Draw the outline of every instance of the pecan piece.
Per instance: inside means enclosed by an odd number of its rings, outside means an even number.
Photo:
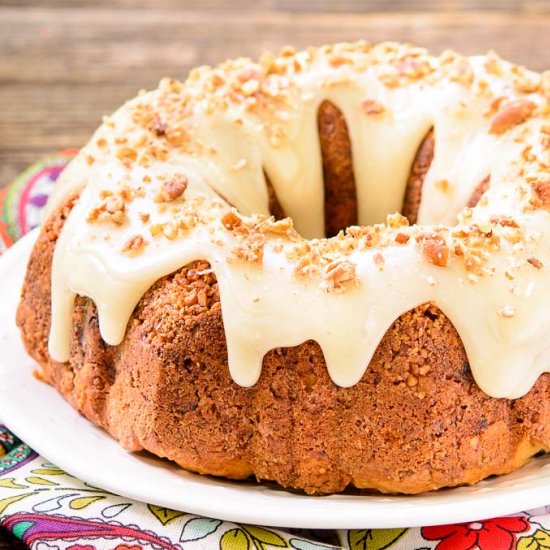
[[[361,102],[361,106],[365,114],[370,115],[374,115],[382,113],[385,109],[383,104],[375,100],[371,99],[366,99]]]
[[[449,249],[444,239],[439,235],[420,235],[415,238],[420,242],[422,253],[426,260],[435,265],[440,267],[444,267],[448,264],[449,254]]]
[[[160,191],[155,195],[155,202],[170,202],[181,196],[187,188],[188,184],[187,178],[181,174],[177,174],[162,184]]]
[[[495,116],[493,118],[490,125],[490,133],[499,135],[505,132],[511,128],[523,122],[529,117],[536,107],[535,103],[526,99],[518,99],[502,106]]]
[[[138,234],[132,237],[125,243],[123,247],[122,252],[126,253],[127,252],[136,252],[140,250],[145,246],[146,242],[141,235]]]

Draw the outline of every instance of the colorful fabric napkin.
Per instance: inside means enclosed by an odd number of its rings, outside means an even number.
[[[108,493],[66,473],[40,456],[12,434],[7,427],[0,426],[0,523],[34,550],[182,550],[209,549],[232,550],[266,550],[276,548],[292,548],[302,550],[337,548],[372,550],[392,549],[397,550],[506,550],[510,549],[529,550],[550,549],[550,506],[511,516],[460,524],[418,528],[315,531],[267,528],[258,526],[240,525],[138,502]],[[68,150],[33,165],[0,193],[0,253],[39,223],[41,210],[57,178],[76,151]],[[0,418],[2,412],[0,395]]]

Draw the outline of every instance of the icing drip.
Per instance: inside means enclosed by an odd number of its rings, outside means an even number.
[[[165,80],[158,90],[136,97],[108,119],[64,173],[49,207],[51,213],[75,193],[81,193],[63,228],[54,253],[52,280],[52,322],[48,349],[56,361],[69,360],[72,313],[76,294],[90,297],[97,305],[102,337],[111,346],[121,342],[134,307],[154,281],[197,259],[208,260],[218,280],[231,375],[238,384],[249,386],[258,380],[264,355],[272,348],[294,346],[312,338],[321,346],[332,381],[343,387],[359,382],[385,332],[401,314],[423,303],[433,302],[451,319],[464,343],[474,377],[482,390],[495,397],[517,398],[527,392],[541,373],[549,371],[550,289],[550,212],[536,185],[546,185],[548,166],[548,110],[538,76],[490,56],[470,59],[448,54],[436,59],[417,49],[390,43],[374,47],[359,43],[283,55],[257,64],[243,59],[193,73],[184,85]],[[361,226],[331,239],[324,239],[322,163],[317,130],[317,109],[327,99],[341,110],[349,128]],[[383,227],[387,213],[400,210],[410,167],[420,142],[432,126],[435,131],[435,156],[425,179],[417,226],[407,227],[399,216],[391,216]],[[269,219],[265,169],[283,208],[292,219],[276,223]],[[477,208],[462,210],[473,190],[489,174],[492,185]],[[519,99],[525,101],[506,119],[506,106]]]

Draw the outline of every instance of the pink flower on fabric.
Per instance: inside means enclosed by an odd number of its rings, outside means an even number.
[[[530,526],[525,517],[504,517],[468,523],[427,527],[422,528],[421,533],[426,540],[439,540],[435,550],[471,550],[476,547],[482,550],[499,550],[515,548],[516,534],[527,531]]]
[[[143,550],[143,547],[138,545],[127,545],[121,544],[123,545],[119,545],[113,550]]]
[[[66,548],[68,549],[66,550],[97,550],[95,546],[89,545],[84,545],[76,544]]]

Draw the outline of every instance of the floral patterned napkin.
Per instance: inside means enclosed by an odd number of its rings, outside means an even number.
[[[208,549],[231,550],[265,550],[277,548],[312,550],[324,548],[374,550],[474,550],[537,550],[550,549],[550,506],[511,516],[460,524],[418,528],[315,531],[265,528],[260,526],[240,525],[138,502],[111,494],[75,478],[47,461],[14,436],[8,428],[0,425],[0,523],[34,550],[183,550]],[[67,150],[31,166],[10,185],[0,191],[0,253],[28,231],[39,224],[41,211],[57,178],[77,150]]]

